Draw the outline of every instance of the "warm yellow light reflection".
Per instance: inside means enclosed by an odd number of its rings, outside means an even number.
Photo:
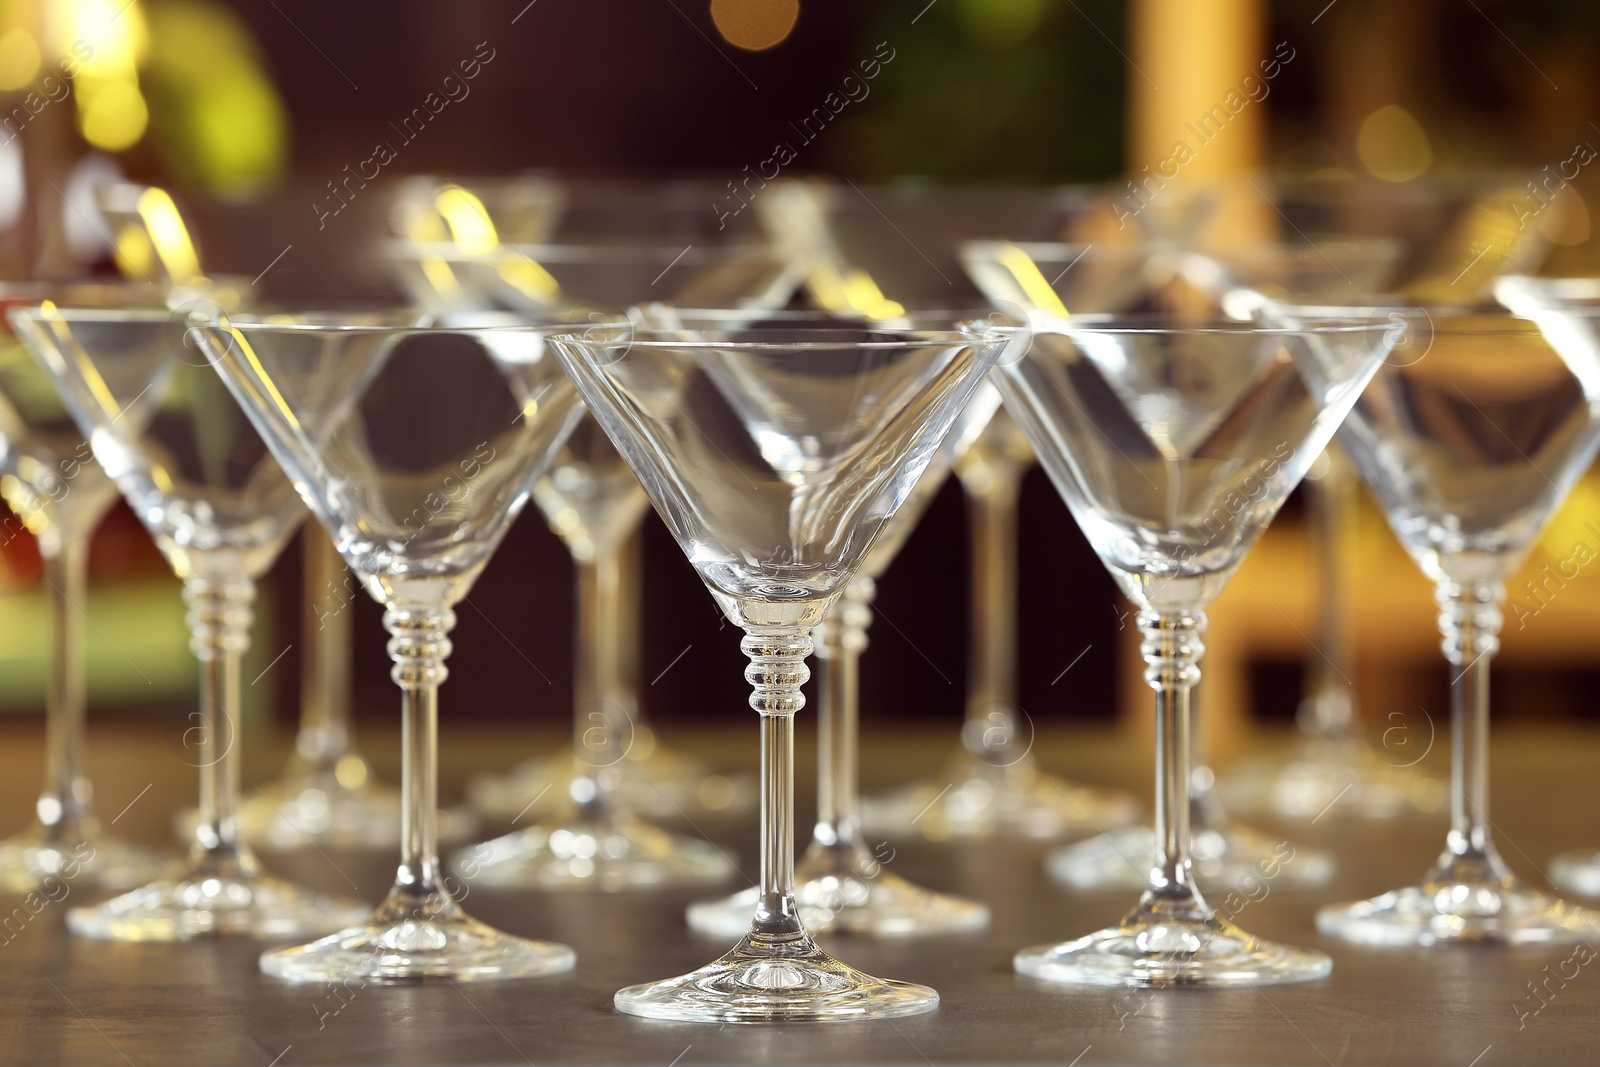
[[[1407,181],[1424,173],[1431,165],[1433,156],[1428,136],[1416,119],[1407,111],[1397,105],[1387,105],[1376,110],[1363,121],[1357,136],[1356,148],[1359,159],[1369,172],[1380,179],[1393,182]]]
[[[471,255],[480,255],[491,251],[498,243],[498,236],[485,207],[477,196],[459,187],[450,187],[439,193],[436,199],[436,206],[449,229],[451,236],[462,252]]]
[[[153,243],[155,252],[170,279],[182,283],[188,282],[200,274],[198,256],[186,226],[173,200],[165,190],[151,186],[141,193],[137,205],[138,212]]]
[[[30,84],[38,73],[41,65],[40,49],[31,34],[18,26],[0,37],[0,90],[10,91],[20,89]]]
[[[1001,264],[1008,270],[1034,307],[1060,317],[1067,317],[1068,311],[1048,281],[1044,278],[1037,265],[1022,248],[1011,244],[1004,244],[999,248],[997,256]]]
[[[543,303],[554,303],[560,297],[560,288],[555,278],[542,266],[526,256],[519,256],[500,263],[497,269],[502,280],[533,300]]]
[[[148,124],[148,107],[135,82],[119,80],[96,90],[83,104],[81,114],[81,128],[84,136],[92,145],[107,151],[119,151],[133,145],[143,136]]]
[[[717,30],[730,43],[745,50],[758,51],[770,48],[780,43],[790,35],[798,18],[799,0],[711,0],[711,15]]]

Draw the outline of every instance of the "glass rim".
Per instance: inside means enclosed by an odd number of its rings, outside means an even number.
[[[1433,332],[1440,332],[1441,327],[1451,332],[1468,320],[1489,320],[1491,324],[1484,328],[1472,329],[1472,334],[1482,336],[1523,334],[1541,329],[1536,317],[1541,314],[1568,314],[1585,317],[1600,314],[1600,304],[1590,307],[1576,305],[1540,307],[1526,313],[1497,304],[1486,304],[1470,307],[1397,302],[1374,305],[1313,305],[1279,304],[1275,307],[1286,314],[1309,313],[1326,318],[1360,311],[1375,319],[1381,316],[1393,327],[1395,318],[1425,321]]]
[[[793,255],[772,245],[755,241],[699,245],[689,241],[687,247],[668,243],[581,241],[561,241],[526,243],[500,242],[482,252],[467,252],[452,240],[423,241],[396,237],[383,242],[382,251],[393,259],[410,262],[427,259],[440,259],[449,262],[486,263],[519,259],[558,264],[580,264],[654,263],[667,261],[669,266],[681,262],[732,261],[742,258],[789,262]]]
[[[1109,313],[1081,313],[1076,315],[1041,317],[1019,326],[987,325],[984,330],[998,333],[1058,334],[1145,335],[1209,334],[1220,335],[1253,334],[1268,336],[1380,333],[1394,329],[1396,324],[1390,319],[1376,316],[1324,315],[1303,325],[1287,326],[1231,319],[1218,315],[1208,315],[1196,318],[1193,325],[1145,325],[1149,322],[1163,322],[1173,316],[1163,314],[1121,315]]]
[[[1001,246],[1014,247],[1026,253],[1036,262],[1120,257],[1152,259],[1162,257],[1177,259],[1192,257],[1211,259],[1224,263],[1262,252],[1317,255],[1324,248],[1384,252],[1403,249],[1405,241],[1393,236],[1352,236],[1320,235],[1322,240],[1252,242],[1219,249],[1175,248],[1154,243],[1112,244],[1082,241],[1016,241],[994,238],[973,239],[960,242],[959,251],[963,257],[993,259],[992,250]]]
[[[971,345],[984,343],[985,337],[952,330],[919,330],[900,328],[788,328],[787,332],[805,334],[817,339],[800,339],[788,341],[689,339],[672,337],[674,331],[656,328],[641,328],[632,322],[619,325],[616,338],[593,338],[570,329],[556,332],[552,340],[589,348],[633,347],[652,349],[720,350],[734,348],[745,351],[854,350],[909,350],[935,345]],[[864,334],[889,335],[887,340],[849,341],[842,338]],[[764,332],[759,326],[751,330],[723,331],[730,333]],[[840,335],[838,340],[825,339],[828,334]],[[603,324],[593,328],[609,328]]]
[[[583,329],[631,327],[630,321],[618,319],[595,322],[506,322],[480,325],[464,324],[424,324],[390,325],[367,323],[268,321],[246,317],[226,316],[220,319],[203,318],[184,324],[193,327],[238,330],[257,333],[269,331],[323,333],[449,334],[520,333],[553,334]],[[150,306],[102,307],[59,307],[47,315],[39,304],[8,309],[27,318],[48,322],[57,317],[70,321],[147,323],[181,321],[184,313]],[[420,316],[430,314],[422,309],[398,308],[390,309],[376,308],[372,312],[416,310]],[[290,317],[295,313],[271,313]]]

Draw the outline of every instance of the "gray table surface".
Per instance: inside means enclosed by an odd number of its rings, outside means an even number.
[[[687,971],[727,947],[687,932],[682,907],[703,892],[663,892],[602,896],[472,891],[467,906],[478,917],[521,935],[562,940],[578,950],[577,968],[568,976],[501,983],[362,988],[342,1004],[322,989],[277,983],[257,973],[257,943],[115,944],[69,939],[63,928],[64,905],[51,905],[0,949],[0,1063],[178,1065],[637,1063],[688,1067],[711,1062],[1177,1064],[1301,1065],[1434,1064],[1463,1067],[1600,1062],[1600,964],[1585,966],[1539,1013],[1519,1022],[1518,1009],[1533,1006],[1528,984],[1571,949],[1368,950],[1342,946],[1315,933],[1311,916],[1322,903],[1366,896],[1414,879],[1438,851],[1444,824],[1435,817],[1384,826],[1328,820],[1272,831],[1336,850],[1342,866],[1333,885],[1313,891],[1275,888],[1238,917],[1253,933],[1326,950],[1335,960],[1332,978],[1312,984],[1223,991],[1184,989],[1139,993],[1055,987],[1016,977],[1009,960],[1018,947],[1080,935],[1116,919],[1130,901],[1127,894],[1073,894],[1044,880],[1038,845],[897,845],[891,868],[912,880],[985,899],[995,911],[993,927],[980,935],[894,942],[824,939],[825,948],[869,972],[933,985],[944,997],[937,1013],[889,1022],[774,1027],[665,1024],[620,1016],[610,1002],[616,987]],[[1572,729],[1497,733],[1495,744],[1495,819],[1508,861],[1526,877],[1562,848],[1600,844],[1600,734]],[[117,824],[132,835],[160,838],[172,810],[192,797],[193,781],[156,732],[95,736],[101,802],[110,817],[159,771],[161,776]],[[1046,762],[1100,780],[1122,780],[1144,793],[1149,751],[1129,738],[1094,733],[1040,739]],[[273,868],[326,890],[379,898],[393,875],[391,855],[268,856]],[[0,732],[0,808],[19,822],[37,784],[37,727],[7,724]],[[474,766],[507,764],[535,747],[532,737],[452,732],[445,745],[447,792]],[[864,763],[875,778],[901,777],[936,767],[946,739],[921,736],[914,744],[888,736],[870,740]],[[704,818],[698,826],[753,871],[754,829],[751,820]],[[736,756],[754,748],[754,723],[745,739],[675,737],[684,749],[702,742]],[[246,777],[269,775],[283,746],[257,743]],[[390,738],[367,737],[381,772],[395,763]]]

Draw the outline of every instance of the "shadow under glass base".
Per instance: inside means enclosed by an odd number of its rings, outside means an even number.
[[[1133,797],[1120,792],[1083,786],[1037,770],[1030,757],[1006,766],[997,766],[975,758],[963,748],[947,777],[920,782],[881,796],[863,798],[861,809],[863,827],[884,834],[916,833],[933,840],[984,838],[1022,838],[1045,840],[1102,832],[1138,820],[1141,808]]]
[[[486,981],[536,977],[563,973],[573,968],[576,954],[566,945],[529,940],[499,931],[466,915],[448,895],[436,892],[417,897],[395,891],[364,921],[306,945],[268,951],[259,958],[262,972],[271,977],[297,983],[345,982],[402,983],[426,980]]]
[[[157,851],[98,832],[89,833],[84,825],[49,827],[36,823],[26,831],[0,842],[0,893],[23,894],[39,889],[46,879],[55,878],[86,891],[120,891],[138,887],[178,868],[178,861]]]
[[[1014,956],[1015,971],[1024,976],[1057,983],[1092,986],[1247,985],[1285,984],[1320,979],[1331,973],[1331,959],[1323,953],[1276,944],[1257,938],[1204,908],[1166,906],[1147,893],[1138,906],[1120,923],[1071,942],[1025,948]]]
[[[1226,818],[1220,828],[1206,827],[1192,831],[1193,874],[1198,884],[1215,889],[1248,889],[1264,883],[1288,887],[1314,887],[1326,884],[1335,873],[1336,863],[1330,854],[1273,837]],[[1121,888],[1139,889],[1148,886],[1149,873],[1155,862],[1155,837],[1151,827],[1127,827],[1051,851],[1045,858],[1045,871],[1054,882],[1087,891]]]
[[[1368,900],[1322,908],[1316,915],[1317,930],[1325,935],[1360,944],[1395,946],[1422,946],[1460,942],[1497,943],[1511,945],[1552,945],[1571,944],[1600,937],[1600,912],[1577,906],[1526,884],[1511,874],[1497,856],[1466,858],[1447,853],[1419,884],[1398,889]]]
[[[845,1021],[897,1018],[935,1010],[940,995],[929,987],[874,977],[840,962],[818,948],[808,935],[802,933],[781,940],[750,933],[723,957],[691,973],[664,981],[627,987],[615,993],[614,1004],[620,1012],[654,1019],[714,1023]]]
[[[452,859],[452,867],[469,883],[492,887],[615,891],[715,884],[726,881],[736,872],[732,862],[710,842],[669,833],[635,818],[620,816],[591,821],[556,819],[461,850]],[[746,911],[741,928],[747,927],[750,911]]]
[[[989,908],[981,903],[923,888],[885,869],[864,847],[828,848],[814,842],[795,867],[795,899],[804,928],[814,934],[834,932],[877,937],[931,936],[984,930],[990,920]],[[753,887],[729,897],[692,904],[687,910],[687,924],[696,932],[719,937],[737,937],[746,931],[759,899],[759,888]]]
[[[666,819],[697,811],[738,812],[754,808],[757,796],[754,781],[749,775],[725,775],[712,772],[694,759],[654,744],[642,745],[636,728],[635,742],[623,764],[623,773],[618,787],[620,799],[629,809],[649,818]],[[596,767],[567,752],[552,757],[525,761],[501,775],[477,775],[467,785],[467,797],[473,808],[487,817],[507,822],[530,817],[537,818],[559,809],[568,796],[568,785],[574,778],[593,776]],[[648,755],[639,755],[648,746]]]
[[[1229,768],[1218,778],[1216,789],[1221,800],[1232,811],[1294,819],[1319,819],[1323,814],[1379,820],[1443,812],[1449,799],[1448,784],[1417,765],[1397,766],[1385,761],[1359,740],[1308,739],[1298,742],[1287,756],[1249,761]]]
[[[1600,853],[1592,850],[1578,850],[1557,855],[1550,862],[1547,874],[1551,883],[1561,890],[1585,896],[1600,897]]]
[[[106,940],[133,941],[182,941],[206,937],[294,938],[320,934],[354,921],[367,911],[365,904],[326,896],[262,873],[249,855],[221,857],[202,853],[178,876],[156,881],[95,906],[75,908],[68,913],[68,928],[78,936]]]

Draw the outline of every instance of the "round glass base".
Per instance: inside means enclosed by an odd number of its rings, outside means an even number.
[[[1229,810],[1294,819],[1319,819],[1323,814],[1379,820],[1441,812],[1449,800],[1448,784],[1417,766],[1395,766],[1383,760],[1359,740],[1339,741],[1308,739],[1297,744],[1289,756],[1252,761],[1231,767],[1219,778],[1215,789]]]
[[[426,980],[485,981],[547,976],[572,970],[576,954],[566,945],[534,941],[503,933],[467,916],[449,897],[439,892],[418,899],[393,892],[367,920],[307,945],[268,951],[259,958],[262,972],[268,976],[296,983],[402,983]]]
[[[1364,901],[1321,908],[1315,917],[1318,930],[1325,935],[1360,944],[1392,946],[1423,946],[1459,942],[1482,942],[1515,945],[1551,945],[1572,944],[1600,937],[1600,912],[1576,906],[1528,885],[1511,875],[1497,858],[1466,860],[1447,855],[1421,882]]]
[[[923,888],[884,869],[863,847],[825,848],[814,842],[796,866],[794,895],[803,926],[809,933],[841,933],[878,937],[928,936],[978,931],[988,926],[990,915],[987,905]],[[725,898],[691,904],[687,910],[688,926],[699,933],[722,937],[737,937],[747,931],[759,899],[759,890],[754,887]]]
[[[1025,976],[1057,983],[1094,986],[1239,985],[1283,984],[1321,979],[1331,973],[1331,959],[1323,953],[1280,945],[1257,938],[1233,924],[1209,914],[1185,918],[1161,917],[1138,910],[1117,925],[1064,944],[1031,947],[1014,956],[1015,971]]]
[[[554,820],[461,850],[453,858],[452,867],[471,884],[504,888],[575,889],[611,891],[714,884],[726,881],[734,872],[733,864],[710,842],[672,834],[631,817],[621,816],[590,822]],[[748,926],[748,910],[740,930]]]
[[[1600,853],[1588,849],[1560,854],[1551,860],[1547,874],[1553,885],[1564,891],[1591,897],[1600,897]]]
[[[176,869],[177,861],[154,850],[97,832],[85,837],[84,826],[47,828],[36,824],[25,832],[0,842],[0,893],[23,894],[39,889],[54,878],[86,891],[121,891],[140,886]]]
[[[868,830],[888,834],[916,833],[933,840],[1006,837],[1045,840],[1101,832],[1137,821],[1141,808],[1131,796],[1119,792],[1082,786],[1037,770],[1029,757],[1008,766],[996,766],[977,759],[962,749],[947,778],[909,785],[892,793],[862,800],[862,823]]]
[[[252,845],[269,851],[286,852],[316,848],[398,850],[401,824],[400,792],[380,785],[351,790],[326,779],[311,780],[283,778],[242,801],[237,816],[240,837]],[[468,808],[439,809],[436,815],[439,841],[454,841],[469,837],[479,826],[478,816]],[[199,813],[190,808],[175,815],[174,828],[181,838],[192,839]]]
[[[93,907],[74,908],[68,914],[68,928],[78,936],[107,940],[134,941],[182,941],[205,937],[293,938],[320,934],[357,920],[368,910],[359,902],[328,897],[261,873],[249,857],[221,859],[203,854],[178,877],[158,880]]]
[[[1196,828],[1192,836],[1192,874],[1201,886],[1225,890],[1235,889],[1250,890],[1264,883],[1288,887],[1315,887],[1328,883],[1337,867],[1330,854],[1266,835],[1247,826],[1225,819],[1219,827]],[[1155,864],[1155,836],[1150,827],[1128,827],[1051,851],[1045,858],[1045,871],[1054,882],[1077,889],[1090,891],[1119,888],[1140,889],[1148,886],[1149,872]]]
[[[650,743],[647,755],[642,755],[637,726],[635,742],[623,763],[623,773],[618,787],[619,799],[630,810],[652,819],[681,818],[685,812],[710,811],[742,812],[752,809],[758,800],[755,784],[750,776],[715,774],[693,759]],[[596,769],[569,751],[554,757],[525,761],[502,775],[478,775],[468,783],[467,798],[474,809],[489,818],[507,822],[530,817],[537,818],[557,811],[568,796],[568,784],[576,777],[591,777]]]
[[[719,960],[688,974],[659,982],[627,987],[615,993],[614,1004],[621,1013],[663,1020],[716,1023],[843,1021],[896,1018],[933,1011],[939,1004],[939,993],[925,986],[873,977],[831,958],[803,934],[785,944],[765,943],[755,935],[747,936]]]

